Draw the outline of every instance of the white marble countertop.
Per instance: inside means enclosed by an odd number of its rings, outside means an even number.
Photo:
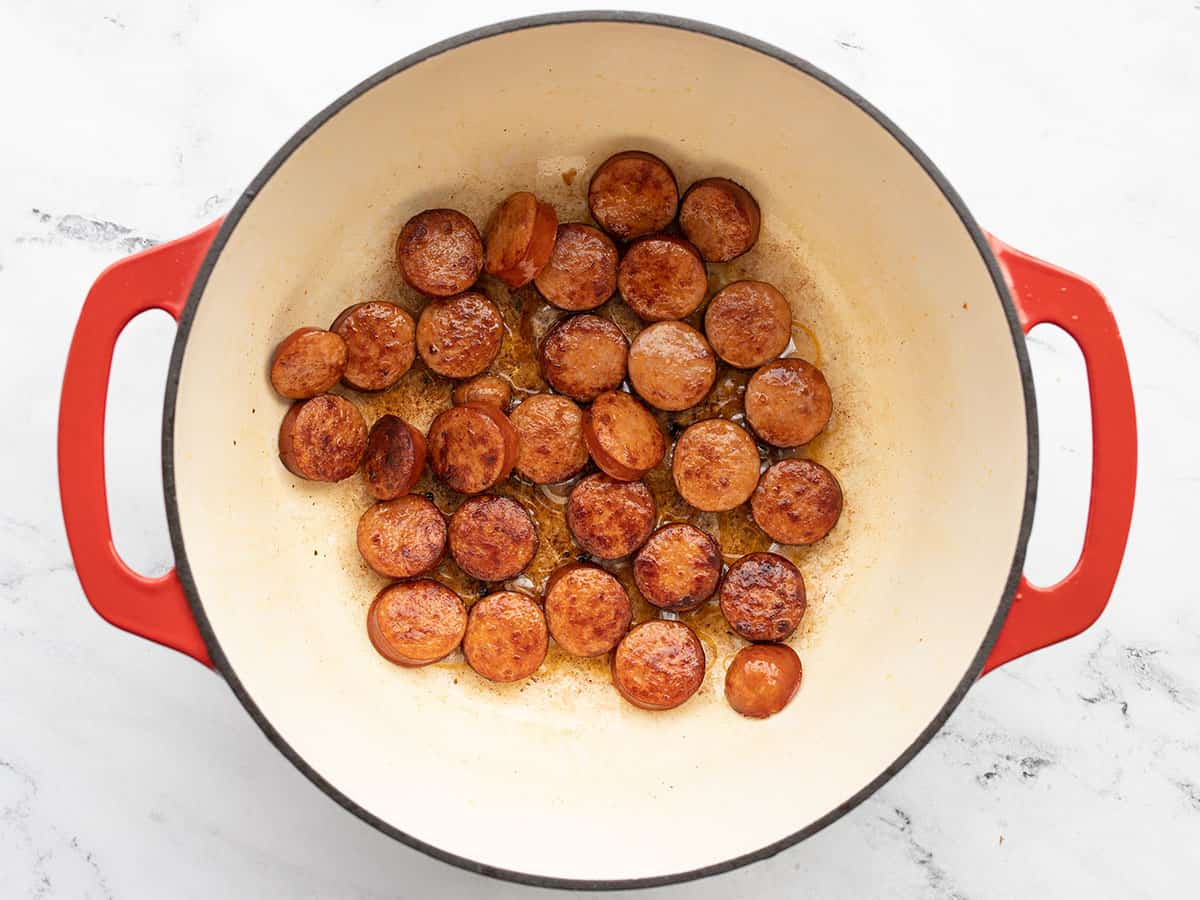
[[[880,793],[822,833],[773,859],[718,878],[656,893],[693,897],[756,896],[1008,898],[1019,896],[1171,897],[1194,893],[1200,867],[1200,582],[1179,564],[1194,554],[1200,431],[1200,281],[1195,274],[1200,200],[1200,1],[1167,0],[1119,6],[1081,1],[992,4],[852,2],[780,4],[654,3],[662,11],[715,21],[786,47],[849,82],[895,119],[941,167],[984,225],[1011,243],[1090,277],[1105,290],[1125,334],[1139,406],[1142,457],[1138,504],[1125,567],[1108,611],[1086,636],[1005,666],[976,685],[941,734]],[[0,158],[0,296],[4,301],[5,457],[0,534],[0,890],[9,898],[408,897],[510,897],[528,892],[437,863],[377,833],[319,793],[270,746],[221,680],[187,658],[112,629],[90,611],[74,575],[60,520],[53,443],[62,365],[84,292],[102,266],[135,249],[188,232],[225,211],[259,167],[307,117],[372,71],[428,43],[480,24],[555,6],[471,3],[420,8],[355,0],[316,13],[303,4],[8,0],[0,10],[0,73],[6,89]],[[133,566],[163,572],[171,562],[157,470],[161,399],[173,325],[159,313],[135,321],[121,341],[110,409],[108,480],[119,547]],[[1090,447],[1080,355],[1061,334],[1038,332],[1030,339],[1039,395],[1044,467],[1029,572],[1042,583],[1065,571],[1081,541]]]

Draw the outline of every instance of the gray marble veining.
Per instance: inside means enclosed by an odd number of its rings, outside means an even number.
[[[938,162],[982,222],[1007,241],[1088,276],[1104,289],[1122,325],[1139,403],[1141,466],[1138,505],[1125,568],[1107,613],[1086,636],[1007,666],[983,679],[925,751],[874,797],[830,828],[774,859],[725,876],[652,894],[681,897],[1180,897],[1194,895],[1200,863],[1200,585],[1186,566],[1194,557],[1200,430],[1200,282],[1195,273],[1199,191],[1200,5],[1190,0],[1161,0],[1120,9],[1085,2],[905,5],[863,0],[806,7],[696,2],[655,4],[662,11],[714,20],[790,48],[844,79],[891,115]],[[0,895],[17,898],[266,897],[515,897],[528,892],[449,868],[378,835],[317,792],[267,743],[219,679],[183,657],[122,634],[91,613],[75,579],[59,516],[53,447],[60,375],[77,311],[95,274],[120,256],[188,232],[225,211],[256,170],[309,115],[376,68],[450,33],[536,8],[466,2],[407,14],[404,6],[359,0],[321,9],[299,4],[82,2],[43,4],[17,0],[0,7],[0,72],[7,87],[0,164],[0,297],[4,297],[5,455],[0,547]],[[109,485],[118,544],[132,565],[152,573],[169,567],[156,444],[171,325],[147,318],[123,337],[110,410]],[[1079,358],[1068,343],[1040,331],[1031,338],[1046,456],[1029,571],[1050,577],[1065,570],[1079,544],[1090,447]]]

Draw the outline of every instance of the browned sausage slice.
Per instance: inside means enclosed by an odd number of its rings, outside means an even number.
[[[425,436],[412,425],[389,413],[379,418],[370,429],[363,466],[364,476],[371,494],[378,500],[390,500],[410,493],[424,470],[426,449]]]
[[[340,481],[354,474],[363,458],[367,443],[367,427],[362,415],[354,404],[339,396],[327,394],[293,404],[282,421],[279,434],[279,453],[282,462],[292,473],[309,480],[332,482]]]
[[[433,209],[419,213],[404,225],[397,242],[397,257],[402,277],[411,287],[424,294],[437,297],[446,297],[465,291],[474,284],[483,268],[484,257],[482,240],[474,223],[460,211],[446,209]]]
[[[511,591],[501,591],[482,598],[471,607],[463,643],[464,656],[473,670],[487,679],[498,682],[513,682],[532,675],[544,660],[548,647],[548,636],[545,618],[537,603],[526,595]]]
[[[611,665],[614,686],[629,703],[647,710],[664,710],[679,706],[693,695],[703,683],[706,663],[702,645],[690,627],[680,621],[652,620],[636,626],[623,639],[614,652]]]
[[[711,348],[701,333],[685,323],[677,321],[663,321],[652,324],[638,333],[631,344],[628,359],[629,379],[636,392],[650,405],[659,409],[673,411],[688,409],[703,400],[716,379],[716,362]]]
[[[459,646],[467,626],[467,610],[458,595],[440,583],[429,578],[389,585],[377,595],[368,612],[368,635],[375,649],[389,661],[406,666],[422,666],[441,660]]]
[[[518,435],[519,443],[516,470],[526,478],[537,484],[562,482],[578,474],[587,463],[589,456],[582,432],[583,413],[575,403],[566,397],[550,394],[536,394],[523,401],[511,415],[511,422]]]
[[[617,481],[599,472],[583,479],[570,491],[566,512],[566,522],[577,544],[587,553],[600,559],[611,560],[629,555],[644,543],[653,529],[658,510],[652,494],[643,482]]]
[[[469,292],[450,298],[431,301],[420,314],[416,334],[417,349],[427,366],[435,372],[450,378],[466,378],[479,374],[489,366],[500,350],[504,332],[503,318],[493,303],[481,293]]]
[[[755,372],[748,382],[744,398],[746,420],[763,441],[781,447],[795,447],[809,442],[824,429],[832,414],[832,399],[829,385],[820,370],[806,361],[798,358],[785,358],[769,363]]]
[[[357,544],[361,556],[375,572],[393,578],[409,578],[429,572],[443,559],[447,536],[446,525],[441,513],[429,499],[414,495],[407,495],[390,501],[378,502],[367,509],[360,518],[357,530]]]
[[[791,338],[792,319],[790,306],[781,292],[769,283],[755,281],[738,281],[726,286],[713,297],[705,313],[705,330],[714,351],[726,362],[738,368],[756,368],[774,359],[784,352]]]
[[[516,433],[506,416],[495,407],[487,404],[471,404],[452,408],[441,413],[433,420],[428,435],[428,461],[433,472],[454,490],[468,494],[479,493],[508,478],[517,459],[518,441]]]
[[[464,572],[477,579],[490,582],[503,581],[515,576],[529,564],[536,552],[538,544],[537,529],[529,513],[513,499],[496,496],[476,496],[466,500],[451,516],[449,528],[449,545],[451,554]]]
[[[843,493],[838,481],[828,469],[809,459],[784,459],[770,467],[763,475],[751,501],[752,514],[759,527],[774,540],[784,544],[812,544],[824,538],[837,523],[843,507]]]
[[[749,641],[774,641],[786,639],[798,627],[806,608],[806,591],[801,573],[789,560],[776,554],[761,552],[746,555],[730,566],[720,587],[719,602],[723,615],[736,632]]]
[[[614,155],[599,166],[589,183],[588,200],[592,215],[602,228],[619,240],[625,241],[666,228],[675,217],[679,199],[677,182],[670,168],[658,157],[643,151],[625,151]]]
[[[761,219],[759,206],[751,194],[735,182],[722,178],[710,178],[695,182],[684,195],[680,211],[680,228],[709,262],[726,262],[748,251],[758,241]]]
[[[530,283],[549,261],[554,245],[558,220],[553,206],[539,201],[531,192],[517,192],[508,197],[498,208],[489,222],[485,236],[485,266],[488,273],[500,279],[512,290]]]
[[[666,437],[652,415],[633,397],[621,391],[609,391],[597,396],[584,417],[584,437],[592,457],[600,468],[615,479],[630,481],[637,480],[660,463],[666,453]]]
[[[544,595],[544,605],[550,631],[557,643],[569,653],[583,657],[597,656],[612,650],[628,630],[632,619],[632,604],[625,590],[617,579],[609,573],[595,566],[580,564],[572,564],[559,568],[548,580]]]
[[[587,314],[570,317],[557,324],[543,339],[540,356],[543,377],[556,391],[581,402],[589,402],[605,391],[614,389],[625,379],[627,365],[628,343],[618,327],[608,320]]]
[[[482,403],[494,405],[503,412],[507,412],[512,396],[511,386],[504,379],[494,375],[483,375],[457,385],[451,395],[454,405],[464,405],[472,403]]]
[[[415,325],[408,312],[394,304],[382,301],[371,301],[357,304],[346,309],[334,321],[330,329],[342,337],[348,348],[348,359],[342,379],[347,385],[360,391],[380,391],[393,386],[410,368],[415,358],[414,337]]]
[[[781,711],[797,693],[802,679],[802,666],[799,658],[792,648],[783,644],[756,644],[741,649],[730,664],[725,676],[725,692],[727,700],[734,710],[747,717],[764,718]]]
[[[346,367],[348,354],[346,344],[338,334],[310,327],[295,330],[279,344],[272,358],[270,377],[274,389],[281,395],[290,399],[307,399],[326,392],[337,383]]]
[[[758,482],[760,469],[758,449],[752,437],[741,427],[726,419],[714,418],[695,423],[684,431],[677,441],[672,466],[672,475],[679,494],[692,506],[705,511],[722,511],[732,509],[749,499]]]
[[[618,252],[612,241],[600,230],[588,225],[577,223],[559,225],[553,251],[548,263],[535,278],[535,285],[544,298],[553,306],[570,311],[590,310],[603,304],[615,292]]]
[[[710,598],[717,589],[722,567],[722,558],[719,545],[711,536],[690,524],[674,523],[658,529],[638,552],[633,565],[635,583],[647,601],[657,607],[673,611],[684,611],[696,608]]]
[[[701,305],[707,292],[707,274],[704,262],[698,251],[687,241],[671,235],[657,234],[641,238],[630,245],[618,268],[618,288],[627,305],[644,320],[653,321],[685,318]]]

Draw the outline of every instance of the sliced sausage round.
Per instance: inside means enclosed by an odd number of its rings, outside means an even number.
[[[548,634],[545,618],[537,603],[526,595],[511,591],[501,591],[481,598],[472,605],[462,643],[464,654],[470,667],[481,676],[496,682],[513,682],[529,676],[540,667],[548,648]]]
[[[449,527],[449,546],[452,556],[463,571],[480,581],[495,582],[515,577],[530,563],[538,548],[538,533],[531,515],[518,503],[509,498],[489,495],[470,497],[451,515]]]
[[[539,485],[565,481],[580,472],[590,458],[582,433],[583,412],[574,402],[563,396],[543,393],[528,397],[511,414],[511,422],[518,435],[519,443],[516,470],[527,479]]]
[[[787,347],[791,339],[792,318],[790,306],[781,292],[769,283],[757,281],[739,281],[728,285],[714,296],[705,312],[705,330],[714,351],[726,362],[738,368],[755,368],[777,358]]]
[[[414,337],[415,329],[414,321],[409,313],[395,304],[382,301],[371,301],[354,305],[341,312],[331,326],[331,330],[341,336],[348,348],[348,359],[342,379],[345,384],[360,391],[379,391],[392,387],[411,367],[415,357]]]
[[[543,297],[553,306],[570,311],[590,310],[601,305],[615,293],[618,252],[611,239],[600,230],[586,224],[569,223],[559,225],[553,251],[548,263],[535,278],[535,285]]]
[[[531,282],[546,265],[551,256],[558,224],[556,211],[550,204],[541,202],[530,192],[517,192],[508,197],[497,209],[487,227],[485,237],[485,266],[488,273],[500,279],[511,289],[519,288]]]
[[[540,358],[543,377],[556,391],[581,402],[589,402],[605,391],[614,389],[624,380],[627,368],[628,343],[618,327],[611,322],[594,315],[584,314],[564,319],[548,333],[542,343]]]
[[[673,411],[688,409],[703,400],[716,380],[716,362],[712,350],[702,334],[686,323],[675,321],[662,321],[650,325],[638,333],[630,347],[628,361],[629,379],[634,389],[648,404],[659,409]]]
[[[280,343],[273,354],[270,372],[271,384],[280,395],[290,399],[308,399],[324,393],[337,383],[347,366],[348,353],[346,344],[341,336],[332,332],[310,327],[295,330]]]
[[[721,548],[711,536],[690,524],[673,522],[655,531],[637,553],[633,565],[635,583],[646,600],[657,607],[673,611],[693,610],[710,598],[716,590],[720,579],[722,564]]]
[[[504,332],[504,324],[499,309],[484,295],[476,291],[449,298],[432,300],[420,314],[416,332],[417,349],[427,366],[436,373],[451,378],[466,378],[479,374],[489,366],[500,350]]]
[[[566,512],[566,523],[577,544],[587,553],[599,559],[612,560],[627,556],[643,544],[652,532],[657,514],[657,507],[649,488],[641,481],[619,481],[597,472],[580,481],[569,494]]]
[[[459,384],[453,389],[452,400],[455,405],[464,405],[472,403],[482,403],[492,405],[507,413],[512,397],[512,389],[508,382],[498,376],[492,375],[482,375]]]
[[[715,418],[697,422],[685,430],[676,443],[672,467],[673,480],[679,493],[685,501],[698,509],[713,512],[732,509],[749,499],[758,482],[760,469],[758,449],[753,439],[743,428],[726,419]]]
[[[591,214],[604,230],[619,240],[624,241],[666,228],[674,219],[679,203],[678,185],[670,168],[658,157],[643,151],[625,151],[613,155],[598,167],[589,184],[588,201]]]
[[[618,645],[612,657],[611,667],[614,686],[626,700],[636,706],[650,710],[664,710],[679,706],[693,695],[703,683],[706,662],[702,645],[690,627],[679,621],[651,620],[634,627]]]
[[[374,571],[389,577],[403,579],[427,573],[439,564],[445,553],[447,530],[444,518],[436,506],[427,498],[415,495],[407,495],[394,500],[379,502],[368,508],[360,518],[357,529],[357,545],[362,558]]]
[[[585,413],[583,429],[585,441],[593,459],[600,468],[615,479],[630,481],[637,480],[660,463],[666,452],[666,437],[651,413],[629,394],[619,391],[608,391],[596,397],[591,406]]]
[[[722,178],[708,178],[694,183],[685,194],[680,209],[680,228],[709,262],[726,262],[747,252],[758,240],[761,222],[760,208],[751,194],[735,182]]]
[[[785,358],[769,363],[756,371],[747,384],[744,399],[746,420],[763,441],[779,447],[796,447],[809,442],[823,430],[831,417],[832,401],[830,388],[821,371],[807,361],[796,358]]]
[[[466,291],[478,278],[483,267],[484,251],[482,240],[474,223],[460,211],[447,209],[425,210],[411,218],[402,229],[397,242],[396,253],[402,277],[414,289],[429,296],[446,297]]]
[[[298,401],[292,405],[282,421],[279,434],[279,453],[281,461],[293,474],[309,480],[329,482],[339,481],[353,475],[363,458],[367,443],[367,425],[355,404],[339,396],[326,394],[308,400]]]
[[[468,614],[460,597],[447,587],[430,578],[389,585],[379,593],[369,608],[367,619],[369,639],[378,652],[389,661],[406,666],[424,666],[444,658],[459,646],[467,627]]]
[[[824,538],[837,523],[843,507],[843,493],[838,481],[828,469],[811,460],[790,458],[774,464],[763,474],[751,500],[751,509],[754,520],[765,533],[780,544],[812,544]]]
[[[618,287],[625,302],[638,316],[647,321],[681,319],[692,313],[703,303],[707,290],[707,273],[704,262],[698,251],[687,240],[671,235],[657,234],[641,238],[630,245],[618,268]]]
[[[544,605],[550,631],[556,642],[569,653],[583,657],[598,656],[611,650],[627,632],[632,620],[632,604],[623,586],[613,575],[593,565],[571,564],[558,569],[548,580],[544,595]]]
[[[745,555],[729,567],[719,591],[719,602],[722,613],[732,628],[740,635],[750,641],[783,641],[796,630],[806,609],[806,591],[801,573],[789,560],[774,553],[759,552]]]
[[[431,424],[427,439],[429,464],[432,471],[451,488],[465,494],[479,493],[508,478],[517,459],[518,439],[516,433],[506,416],[495,407],[487,404],[470,404],[451,408],[439,414]]]
[[[370,493],[378,500],[391,500],[409,493],[414,487],[424,470],[426,450],[425,437],[420,431],[397,416],[387,414],[376,420],[369,433],[363,464],[363,472]]]
[[[802,667],[799,657],[791,647],[783,644],[767,643],[744,647],[737,653],[726,672],[725,681],[725,695],[730,706],[741,715],[754,718],[764,718],[779,712],[789,703],[798,691],[802,677]]]

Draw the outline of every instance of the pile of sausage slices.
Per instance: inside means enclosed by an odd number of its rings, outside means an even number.
[[[347,308],[328,329],[302,328],[281,341],[271,363],[271,381],[280,395],[294,400],[278,433],[281,462],[298,477],[333,483],[362,471],[375,502],[358,522],[357,543],[365,563],[394,582],[380,592],[368,610],[367,633],[378,653],[404,667],[438,662],[461,645],[468,664],[484,678],[505,682],[527,678],[541,666],[551,637],[567,652],[586,658],[611,653],[612,681],[625,700],[644,709],[676,708],[700,688],[707,665],[700,639],[675,613],[696,609],[715,595],[730,627],[748,641],[725,673],[726,699],[741,714],[763,718],[784,708],[802,679],[800,659],[784,641],[795,631],[807,606],[804,582],[793,562],[772,552],[750,552],[724,569],[721,548],[708,533],[686,522],[657,525],[656,501],[642,478],[666,458],[670,442],[650,409],[679,412],[700,403],[714,386],[718,357],[731,367],[752,371],[742,400],[747,429],[727,418],[705,418],[687,427],[674,443],[671,472],[678,494],[697,511],[722,512],[748,502],[756,526],[780,544],[812,544],[832,530],[842,510],[842,489],[828,469],[808,459],[787,456],[762,469],[758,441],[775,448],[799,448],[821,432],[832,414],[831,390],[820,370],[800,358],[781,358],[791,341],[792,311],[779,289],[760,281],[736,281],[714,294],[703,315],[703,332],[682,320],[701,309],[708,295],[707,263],[726,262],[748,251],[758,239],[761,210],[746,189],[723,177],[699,180],[680,198],[675,176],[661,158],[631,150],[606,159],[588,184],[588,203],[596,224],[558,223],[555,209],[527,192],[514,193],[497,208],[482,237],[469,217],[450,208],[423,211],[404,224],[395,248],[403,280],[429,299],[416,321],[400,306],[376,300]],[[516,590],[497,590],[467,607],[455,591],[428,576],[448,551],[464,573],[499,587],[530,565],[540,540],[533,515],[515,500],[488,492],[513,474],[535,484],[565,483],[583,473],[590,459],[599,470],[574,483],[565,506],[566,523],[583,559],[553,571],[539,600]],[[508,414],[512,396],[508,381],[486,372],[500,350],[504,329],[502,313],[476,285],[483,270],[513,290],[532,283],[547,303],[568,312],[536,350],[548,392],[532,394]],[[435,417],[426,435],[397,416],[383,415],[369,428],[355,403],[329,391],[339,381],[360,392],[388,390],[413,365],[417,353],[432,372],[457,381],[452,406]],[[598,563],[631,557],[636,588],[665,615],[632,627],[632,602],[621,582]],[[439,480],[467,497],[448,519],[430,499],[412,492],[426,465]],[[591,313],[616,293],[646,324],[630,344],[615,323]]]

